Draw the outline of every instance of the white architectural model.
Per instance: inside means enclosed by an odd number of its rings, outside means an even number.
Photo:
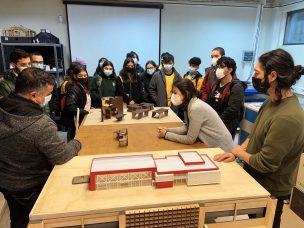
[[[165,157],[160,159],[154,159],[152,155],[137,155],[131,156],[109,157],[95,158],[92,162],[90,174],[90,190],[94,190],[120,188],[128,187],[145,186],[155,184],[156,188],[160,188],[171,187],[175,184],[180,184],[185,183],[189,186],[196,185],[220,183],[220,171],[219,169],[206,154],[199,154],[195,151],[186,151],[184,152],[179,152],[178,155]]]

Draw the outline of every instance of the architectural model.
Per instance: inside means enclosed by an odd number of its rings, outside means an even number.
[[[152,111],[152,118],[159,118],[159,119],[164,117],[167,116],[168,116],[168,112],[169,110],[167,109],[162,108]]]
[[[101,120],[103,123],[104,119],[111,119],[112,116],[117,118],[118,121],[122,120],[124,115],[123,114],[123,101],[122,97],[103,97],[101,100]]]
[[[147,110],[152,111],[154,108],[154,104],[152,103],[142,103],[140,104],[135,104],[127,105],[127,111],[129,112],[133,112],[139,109],[149,109]]]
[[[127,114],[118,114],[114,116],[117,120],[118,121],[122,121],[124,116]]]
[[[95,190],[119,188],[143,186],[155,185],[156,188],[160,188],[173,187],[173,184],[187,184],[187,186],[220,183],[220,179],[221,173],[219,169],[206,154],[200,154],[195,151],[186,151],[180,152],[177,155],[154,159],[152,154],[144,155],[123,156],[113,157],[108,157],[94,158],[92,162],[90,174],[90,190],[94,191]]]
[[[145,108],[142,108],[132,111],[132,118],[135,119],[140,119],[144,116],[148,116],[149,115],[149,111],[150,111],[148,108],[144,109]]]
[[[120,148],[121,147],[128,146],[128,130],[126,129],[121,129],[123,130],[114,131],[114,139],[118,140]]]
[[[2,34],[3,36],[12,37],[34,37],[36,34],[36,32],[32,30],[22,26],[22,25],[18,26],[14,26],[7,28],[2,29]]]
[[[154,108],[154,104],[152,103],[142,103],[140,104],[143,109],[149,109],[151,112]]]

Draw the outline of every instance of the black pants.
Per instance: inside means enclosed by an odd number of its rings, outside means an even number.
[[[282,211],[283,213],[284,200],[289,199],[290,197],[290,195],[287,196],[277,197],[277,204],[275,212],[274,220],[273,224],[273,228],[280,228],[281,219]]]
[[[34,205],[40,193],[41,189],[37,191],[36,191],[14,194],[11,193],[6,190],[0,188],[0,190],[3,194],[8,204],[10,212],[11,228],[27,228],[29,221],[29,216],[30,212]]]

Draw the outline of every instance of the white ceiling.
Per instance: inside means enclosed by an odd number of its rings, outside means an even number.
[[[131,2],[140,2],[161,3],[182,4],[199,4],[218,5],[225,5],[252,6],[257,6],[260,2],[261,0],[121,0],[123,1],[115,0],[96,0],[93,2],[113,2],[117,3],[120,2],[124,3]],[[299,0],[262,0],[265,1],[266,3],[266,7],[278,7],[283,6],[294,3],[299,2]],[[89,1],[91,0],[86,0]]]

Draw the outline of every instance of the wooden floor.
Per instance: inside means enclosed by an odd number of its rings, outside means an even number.
[[[304,221],[299,217],[292,211],[290,210],[289,205],[284,205],[283,213],[281,219],[281,228],[304,228]],[[303,209],[304,211],[304,208]]]

